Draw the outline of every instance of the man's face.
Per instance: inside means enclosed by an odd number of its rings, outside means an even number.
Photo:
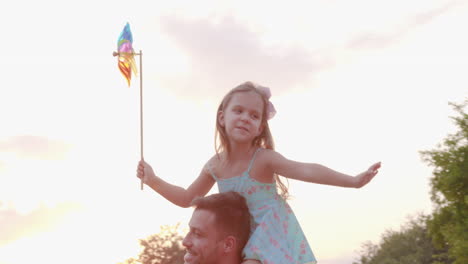
[[[189,225],[190,231],[183,240],[183,244],[186,248],[186,253],[184,257],[184,264],[214,264],[219,263],[219,256],[221,256],[222,248],[222,240],[219,239],[218,233],[215,227],[215,215],[209,211],[201,209],[196,209],[193,213]]]

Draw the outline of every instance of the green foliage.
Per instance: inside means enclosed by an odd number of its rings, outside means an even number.
[[[427,231],[426,222],[429,216],[419,215],[418,217],[412,218],[402,227],[400,231],[387,230],[382,236],[380,243],[376,245],[370,242],[364,243],[361,248],[359,260],[352,264],[409,264],[413,263],[417,264],[436,263],[450,263],[439,256],[441,251],[433,247],[430,236]]]
[[[431,199],[436,207],[432,217],[428,223],[428,228],[434,243],[437,248],[448,248],[448,256],[454,260],[453,264],[464,264],[468,263],[468,114],[464,112],[464,108],[468,105],[468,99],[461,105],[451,104],[459,115],[452,118],[458,128],[457,132],[448,136],[435,150],[425,151],[421,152],[424,161],[428,163],[434,168],[431,183]]]
[[[139,254],[138,258],[130,258],[119,264],[179,264],[184,262],[183,258],[185,253],[185,250],[181,244],[183,237],[178,233],[179,223],[175,226],[162,226],[159,234],[152,235],[145,239],[140,239],[140,244],[143,248],[142,252]]]
[[[394,264],[423,263],[441,264],[445,263],[462,264],[468,263],[468,115],[464,110],[468,105],[468,100],[461,104],[450,104],[459,115],[452,118],[458,129],[454,134],[450,134],[435,150],[421,151],[422,159],[434,168],[431,180],[431,199],[435,205],[435,209],[432,215],[418,217],[409,221],[400,231],[386,231],[382,236],[380,243],[376,245],[369,242],[362,244],[359,260],[353,264]]]

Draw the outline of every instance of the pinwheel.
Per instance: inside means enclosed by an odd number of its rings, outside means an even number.
[[[127,23],[124,28],[119,37],[117,43],[118,52],[114,52],[114,56],[118,56],[118,65],[119,69],[122,74],[127,80],[128,86],[130,86],[132,71],[137,76],[137,69],[134,57],[135,54],[133,48],[133,39],[129,23]]]
[[[139,54],[140,58],[140,110],[140,148],[141,160],[143,160],[143,106],[142,93],[143,89],[142,82],[142,51],[135,53],[133,47],[133,39],[129,23],[126,24],[118,39],[117,44],[118,52],[113,51],[113,56],[118,56],[118,67],[120,71],[127,81],[128,87],[130,85],[132,74],[137,75],[137,69],[134,57]],[[141,179],[141,190],[143,190],[143,179]]]

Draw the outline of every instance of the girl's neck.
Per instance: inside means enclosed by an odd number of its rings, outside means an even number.
[[[244,159],[253,155],[254,150],[255,152],[255,147],[250,144],[241,144],[243,145],[236,144],[232,144],[231,147],[228,157],[229,160],[231,161]]]

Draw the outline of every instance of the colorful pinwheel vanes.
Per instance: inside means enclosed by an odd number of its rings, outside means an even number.
[[[132,46],[133,42],[133,39],[129,23],[127,23],[124,28],[119,37],[117,43],[118,51],[116,54],[114,51],[114,56],[118,56],[118,65],[119,69],[122,74],[126,79],[129,87],[132,75],[132,73],[137,76],[137,69],[134,57],[135,54]]]

